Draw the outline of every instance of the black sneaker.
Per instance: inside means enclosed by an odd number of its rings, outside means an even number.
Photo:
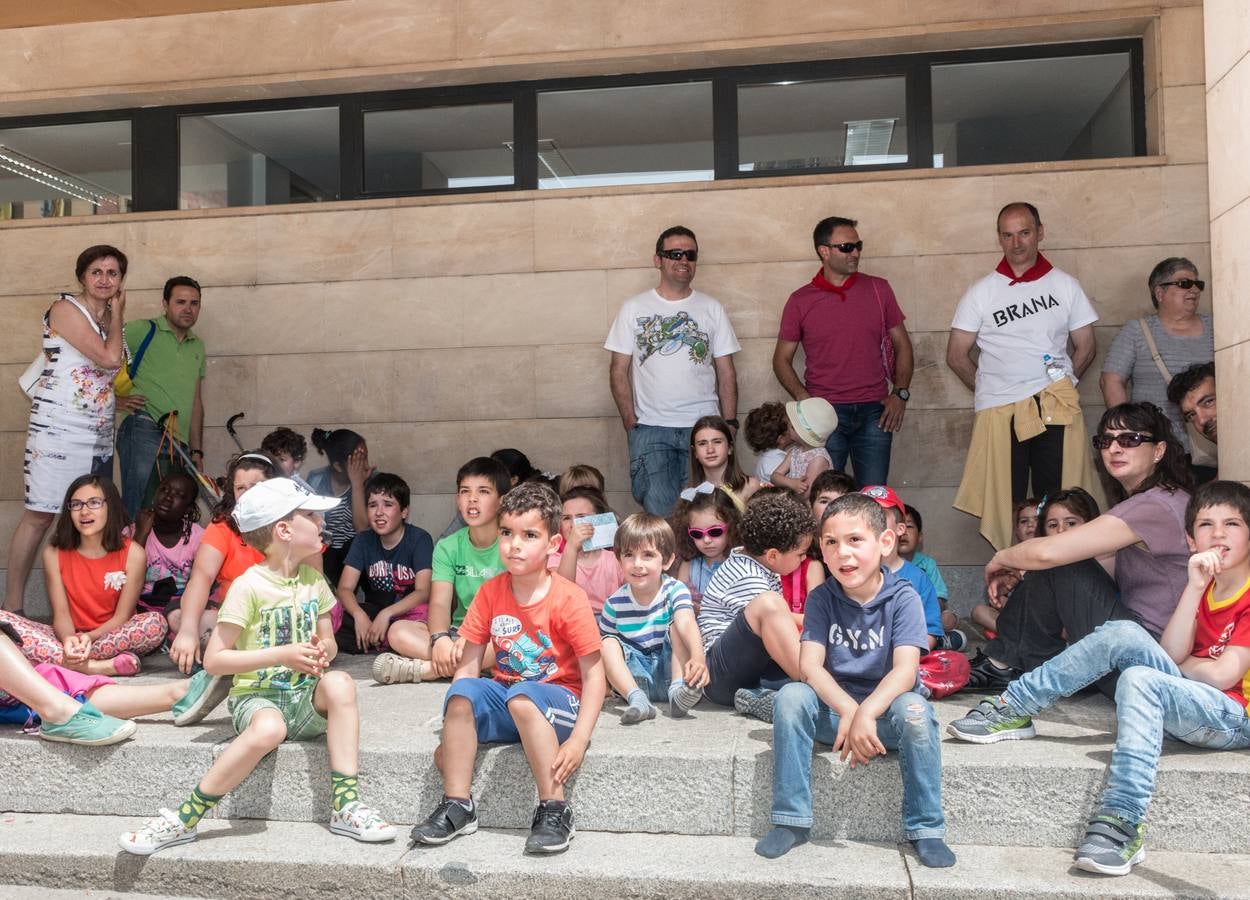
[[[525,844],[525,853],[550,854],[564,852],[575,834],[571,807],[558,801],[541,801],[536,810],[531,828],[531,833]]]
[[[430,845],[442,845],[461,835],[473,834],[478,829],[478,820],[475,807],[467,808],[457,801],[445,797],[425,821],[414,826],[410,834],[411,840],[415,843]]]
[[[1002,691],[1022,673],[1010,667],[1000,667],[994,664],[991,659],[979,650],[976,655],[970,662],[970,677],[965,689],[995,693]]]

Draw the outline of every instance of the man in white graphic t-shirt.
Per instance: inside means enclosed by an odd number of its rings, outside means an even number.
[[[1028,202],[1013,202],[1002,208],[997,219],[998,241],[1005,255],[994,271],[971,285],[956,308],[947,347],[947,364],[974,393],[975,421],[963,477],[954,507],[981,517],[981,533],[998,549],[1010,544],[1012,504],[1030,495],[1039,497],[1079,485],[1099,497],[1103,496],[1092,463],[1076,388],[1077,381],[1095,357],[1094,324],[1099,317],[1076,278],[1053,266],[1038,250],[1045,234],[1037,208]],[[978,359],[972,359],[973,345],[981,351]]]
[[[610,387],[629,441],[631,494],[650,513],[667,517],[688,477],[688,458],[691,426],[702,416],[721,415],[736,429],[737,386],[733,355],[741,349],[729,319],[718,300],[691,288],[699,253],[694,233],[681,225],[664,230],[657,241],[653,263],[659,271],[659,286],[627,299],[612,325],[603,347],[611,352]]]

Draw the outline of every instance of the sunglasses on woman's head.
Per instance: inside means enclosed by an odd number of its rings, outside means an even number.
[[[1144,442],[1155,443],[1154,439],[1149,434],[1137,432],[1123,432],[1117,435],[1101,434],[1093,436],[1092,443],[1095,449],[1100,450],[1108,449],[1114,443],[1118,443],[1121,448],[1128,449],[1138,447]]]
[[[687,529],[689,536],[695,541],[699,541],[705,538],[716,539],[725,535],[728,529],[726,525],[718,523],[711,526],[705,529],[701,528],[691,527]]]

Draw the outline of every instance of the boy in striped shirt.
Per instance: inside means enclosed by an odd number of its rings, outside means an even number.
[[[629,703],[621,716],[621,724],[630,725],[656,717],[654,703],[668,699],[672,718],[683,718],[701,698],[709,676],[689,590],[683,583],[665,573],[675,560],[676,538],[669,524],[658,516],[642,513],[629,516],[618,528],[613,548],[624,572],[627,582],[606,599],[600,620],[603,634],[602,655],[608,682]]]

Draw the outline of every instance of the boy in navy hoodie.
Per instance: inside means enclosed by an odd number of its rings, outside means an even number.
[[[813,741],[829,744],[853,769],[892,749],[900,752],[903,782],[902,825],[922,864],[932,867],[952,866],[956,858],[945,843],[940,791],[941,770],[939,729],[931,705],[917,692],[919,657],[929,650],[924,614],[916,589],[882,564],[898,537],[888,526],[884,510],[872,497],[850,493],[831,502],[821,518],[820,545],[824,562],[834,577],[808,596],[800,648],[801,681],[785,685],[774,700],[773,829],[757,843],[756,853],[774,859],[807,840],[812,823],[811,774]]]

